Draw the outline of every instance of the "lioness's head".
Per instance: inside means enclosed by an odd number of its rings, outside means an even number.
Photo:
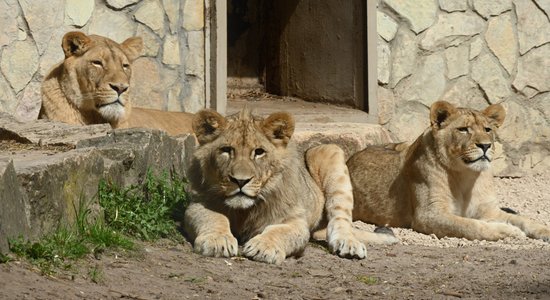
[[[226,206],[236,209],[246,209],[252,207],[260,201],[264,201],[267,193],[276,188],[281,176],[281,171],[284,167],[287,154],[287,146],[294,130],[294,121],[291,115],[282,112],[273,114],[264,119],[253,115],[246,108],[241,113],[225,118],[213,110],[203,110],[197,113],[193,121],[193,129],[200,145],[194,155],[200,160],[203,185],[209,188],[208,193],[214,198],[221,198]]]
[[[465,167],[478,172],[488,169],[493,158],[495,151],[494,143],[495,139],[495,130],[503,124],[505,116],[505,111],[501,104],[490,105],[483,112],[472,109],[464,108],[458,108],[445,101],[434,102],[430,109],[430,115],[431,127],[437,149],[441,159],[445,162],[448,167],[459,170]]]
[[[119,122],[128,116],[131,104],[128,96],[128,92],[131,73],[130,65],[140,54],[142,47],[142,41],[140,37],[132,37],[119,44],[108,38],[95,35],[88,36],[81,32],[67,32],[62,39],[62,46],[65,56],[63,67],[65,71],[61,83],[62,88],[69,101],[83,113],[97,113],[106,121],[112,124]]]

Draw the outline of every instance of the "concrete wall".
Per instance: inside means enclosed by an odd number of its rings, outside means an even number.
[[[502,103],[507,111],[507,120],[499,132],[499,148],[507,154],[496,161],[497,174],[512,175],[550,168],[550,2],[542,0],[379,0],[377,13],[378,49],[378,84],[379,122],[384,125],[401,140],[412,140],[428,126],[428,108],[435,100],[442,99],[458,105],[482,109],[492,103]]]
[[[193,112],[205,107],[205,75],[204,0],[0,0],[0,110],[14,115],[21,120],[31,120],[37,117],[40,104],[39,88],[41,81],[52,66],[63,60],[63,53],[60,45],[63,34],[72,30],[79,30],[89,34],[97,34],[106,36],[118,42],[122,42],[129,37],[137,35],[143,37],[145,46],[142,57],[133,64],[133,96],[136,106],[147,107],[173,111],[188,111]]]

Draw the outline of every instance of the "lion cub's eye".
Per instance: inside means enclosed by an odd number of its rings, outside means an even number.
[[[256,148],[254,151],[254,155],[257,157],[264,155],[267,152],[262,148]]]
[[[92,62],[91,60],[92,65],[99,67],[102,67],[103,65],[101,61],[97,60],[93,60]]]
[[[224,146],[220,148],[220,150],[222,153],[226,153],[231,154],[231,153],[233,150],[233,148],[229,146]]]
[[[468,133],[469,131],[468,127],[460,127],[456,129],[459,130],[457,131],[464,133]]]
[[[127,69],[131,66],[129,64],[125,63],[122,65],[124,69]]]
[[[484,128],[487,133],[491,132],[493,130],[489,127],[486,127]]]

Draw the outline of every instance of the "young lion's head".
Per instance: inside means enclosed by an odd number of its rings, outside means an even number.
[[[111,124],[117,123],[128,116],[131,105],[128,96],[128,92],[131,73],[130,63],[138,57],[142,48],[142,40],[138,37],[132,37],[119,44],[108,38],[95,35],[88,36],[81,32],[69,32],[62,38],[62,46],[65,56],[63,64],[63,72],[60,79],[61,87],[68,101],[84,114],[97,114]]]
[[[447,102],[444,101],[434,102],[430,109],[430,113],[431,129],[436,146],[436,150],[442,162],[448,167],[452,169],[459,170],[466,168],[478,172],[488,169],[496,151],[494,146],[496,129],[501,126],[504,121],[505,115],[505,111],[501,104],[490,105],[483,112],[472,109],[464,108],[458,108]]]
[[[222,200],[225,206],[235,209],[247,209],[265,200],[267,194],[273,189],[280,188],[281,170],[288,168],[286,158],[290,155],[287,146],[294,130],[294,121],[291,115],[282,112],[273,114],[264,119],[253,115],[246,108],[241,113],[225,118],[213,110],[203,110],[197,113],[193,122],[193,128],[200,145],[194,154],[200,164],[200,179],[195,182],[190,178],[192,184],[196,188],[201,186],[204,192],[208,194],[209,198]]]

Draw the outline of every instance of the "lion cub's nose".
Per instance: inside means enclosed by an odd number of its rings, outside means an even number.
[[[476,144],[476,146],[482,149],[484,153],[491,147],[491,144]]]
[[[252,177],[245,179],[238,179],[230,175],[229,174],[230,181],[238,185],[240,189],[241,188],[244,187],[247,183],[251,181]]]
[[[109,83],[109,85],[112,89],[116,91],[118,95],[120,95],[125,92],[128,88],[128,85],[126,84],[120,83],[116,84],[118,83],[112,84],[114,83]]]

